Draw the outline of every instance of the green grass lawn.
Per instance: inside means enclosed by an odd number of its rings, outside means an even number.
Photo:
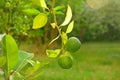
[[[50,60],[50,63],[41,70],[46,72],[41,76],[39,80],[120,80],[120,43],[118,42],[115,43],[86,43],[82,44],[82,46],[80,50],[75,53],[72,54],[74,58],[74,63],[72,68],[67,70],[63,69],[60,68],[57,63],[57,59],[48,59],[41,57],[39,57],[43,60]]]

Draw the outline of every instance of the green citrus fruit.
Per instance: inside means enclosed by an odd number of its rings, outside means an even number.
[[[69,51],[70,52],[74,52],[80,49],[81,43],[82,42],[78,41],[80,40],[75,37],[70,37],[66,43],[65,46],[65,50]]]
[[[58,59],[58,63],[60,67],[64,69],[68,69],[72,67],[73,62],[71,57],[67,55],[61,55]]]

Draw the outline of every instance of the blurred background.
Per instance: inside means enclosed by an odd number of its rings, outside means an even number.
[[[78,38],[82,43],[81,49],[75,53],[72,54],[74,58],[74,63],[72,68],[68,70],[61,69],[58,65],[56,59],[50,59],[46,57],[45,52],[46,49],[49,42],[57,36],[57,31],[52,29],[49,23],[53,21],[53,17],[51,15],[49,18],[48,24],[44,27],[40,29],[35,30],[31,29],[32,24],[34,16],[36,15],[25,14],[22,10],[29,8],[35,8],[41,11],[43,11],[38,6],[31,2],[31,0],[14,0],[12,4],[8,3],[4,3],[4,0],[0,0],[0,34],[7,32],[14,36],[18,44],[19,48],[34,53],[36,57],[35,58],[40,60],[43,61],[50,61],[50,64],[49,64],[40,70],[45,72],[44,73],[40,78],[42,80],[120,80],[120,75],[119,77],[120,71],[120,0],[56,0],[56,5],[54,6],[60,5],[64,6],[60,13],[57,14],[57,18],[58,24],[61,24],[64,19],[65,15],[64,14],[62,14],[66,12],[67,4],[69,3],[72,9],[73,13],[73,19],[75,20],[75,24],[74,29],[69,35],[69,37],[74,36]],[[55,49],[60,47],[60,40],[55,41],[50,47],[51,49]],[[46,0],[49,8],[51,5],[51,0]],[[66,30],[67,26],[65,26],[62,30]],[[12,11],[9,11],[10,6],[12,9]]]

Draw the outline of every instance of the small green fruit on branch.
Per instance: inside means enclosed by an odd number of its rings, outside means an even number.
[[[58,63],[61,68],[66,69],[70,69],[72,67],[73,61],[71,57],[67,55],[61,55],[58,59]]]
[[[75,37],[70,37],[66,43],[65,46],[65,50],[71,52],[75,52],[80,49],[81,45],[81,42],[79,41],[80,40]]]

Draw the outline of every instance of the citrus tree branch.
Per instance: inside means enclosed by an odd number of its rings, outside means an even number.
[[[57,23],[57,21],[56,16],[54,12],[54,8],[55,0],[52,0],[52,11],[54,19],[54,22],[57,29],[61,37],[62,33],[61,35],[61,30]]]
[[[60,54],[61,53],[63,53],[64,49],[64,45],[62,37],[62,32],[60,27],[58,26],[56,16],[54,10],[55,0],[52,0],[52,6],[51,10],[52,8],[52,12],[54,19],[55,27],[56,27],[59,33],[59,34],[61,37],[62,45]]]

